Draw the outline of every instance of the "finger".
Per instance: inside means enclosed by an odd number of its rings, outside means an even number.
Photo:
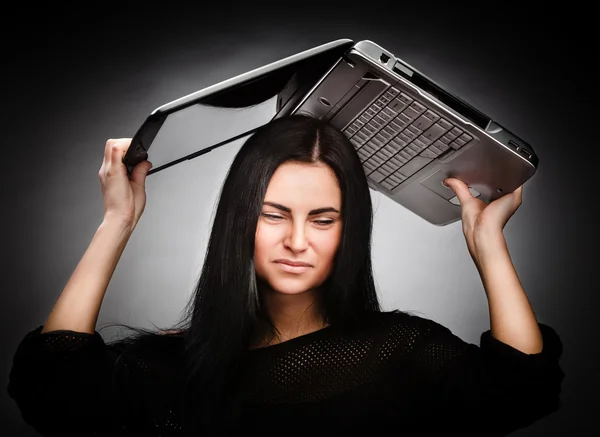
[[[120,149],[124,148],[125,152],[129,146],[131,142],[131,138],[122,138],[118,139],[111,139],[107,140],[105,147],[105,160],[107,163],[112,161],[112,156],[113,147],[116,146]]]
[[[514,191],[515,199],[517,205],[520,205],[522,202],[523,184]]]
[[[104,159],[104,160],[107,164],[111,162],[112,150],[112,146],[119,140],[115,139],[108,139],[105,144]]]
[[[131,142],[131,139],[125,138],[115,140],[112,144],[111,151],[111,164],[117,168],[125,165],[122,162],[123,157],[127,151],[128,148]]]
[[[111,148],[110,155],[110,159],[109,163],[106,167],[106,176],[113,175],[120,175],[128,173],[126,169],[120,161],[121,160],[122,152],[118,145],[119,144],[113,144]]]
[[[466,201],[473,197],[473,196],[465,183],[455,178],[446,178],[443,182],[452,189],[452,190],[456,195],[461,205],[464,205]]]
[[[137,183],[143,188],[145,188],[145,183],[147,175],[149,171],[152,167],[152,162],[145,160],[135,165],[132,171],[131,180]]]

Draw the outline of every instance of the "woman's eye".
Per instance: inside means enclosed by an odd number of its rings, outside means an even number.
[[[275,220],[275,221],[284,219],[284,217],[278,215],[266,213],[261,213],[262,216],[270,220]],[[330,220],[316,220],[313,222],[320,226],[326,226],[330,225],[334,223],[334,220],[328,219]]]
[[[269,219],[273,219],[275,220],[283,218],[281,217],[280,216],[266,213],[262,213],[262,217],[263,216]]]

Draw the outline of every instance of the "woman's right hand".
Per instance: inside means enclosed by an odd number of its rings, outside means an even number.
[[[153,164],[146,160],[139,163],[133,168],[131,179],[129,179],[126,166],[122,161],[123,157],[131,142],[131,138],[124,139],[112,139],[108,140],[105,147],[103,163],[99,171],[99,175],[104,203],[104,219],[120,221],[133,231],[145,208],[146,199],[145,186],[146,177]]]

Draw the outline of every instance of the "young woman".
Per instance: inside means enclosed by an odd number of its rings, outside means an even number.
[[[372,205],[367,181],[356,150],[341,132],[325,122],[301,115],[277,119],[256,132],[240,149],[225,179],[201,275],[182,321],[166,332],[135,329],[137,334],[109,344],[95,330],[101,303],[119,258],[145,207],[145,178],[151,166],[148,160],[136,165],[130,181],[121,159],[131,140],[108,140],[100,175],[105,207],[103,222],[44,325],[26,334],[15,354],[8,391],[20,409],[24,420],[44,435],[235,435],[251,432],[314,436],[418,430],[422,434],[457,431],[462,435],[504,435],[532,423],[559,409],[563,373],[558,363],[563,347],[554,329],[538,323],[513,266],[501,231],[522,202],[522,187],[487,205],[471,195],[466,185],[455,178],[446,181],[461,201],[463,232],[489,301],[490,329],[482,334],[479,346],[465,342],[434,321],[405,312],[381,310],[373,280],[371,260]]]

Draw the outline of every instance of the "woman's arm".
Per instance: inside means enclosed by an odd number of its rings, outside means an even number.
[[[541,352],[543,346],[542,337],[536,318],[512,263],[503,234],[503,228],[522,203],[522,186],[513,192],[506,195],[487,204],[471,194],[466,184],[454,177],[444,181],[456,194],[460,202],[462,226],[469,252],[479,272],[488,298],[491,330],[491,336],[524,353],[532,354]]]
[[[485,236],[481,235],[477,238],[476,249],[475,263],[481,277],[488,301],[489,307],[491,335],[495,338],[524,353],[533,354],[541,352],[543,347],[542,336],[533,310],[518,277],[511,259],[504,237],[500,231]]]
[[[61,330],[68,330],[90,334],[94,334],[99,313],[108,285],[131,234],[130,225],[119,219],[105,218],[93,238],[89,246],[58,299],[48,317],[41,333],[46,333]]]

